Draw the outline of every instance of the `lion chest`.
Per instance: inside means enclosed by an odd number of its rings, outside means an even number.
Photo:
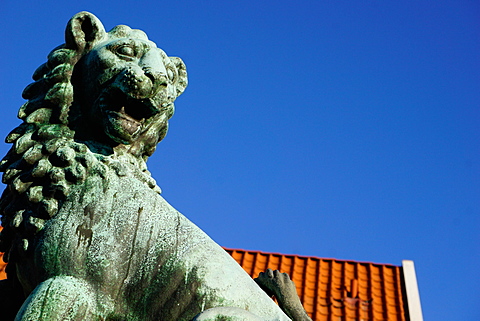
[[[222,304],[227,305],[233,304],[227,297],[231,296],[236,278],[226,275],[228,282],[221,282],[221,269],[232,269],[250,282],[253,282],[229,256],[202,231],[167,203],[162,197],[150,190],[144,184],[129,178],[114,176],[104,180],[96,178],[87,180],[88,188],[79,188],[71,193],[56,216],[49,221],[37,238],[35,264],[47,274],[45,279],[60,275],[68,275],[87,280],[98,293],[106,294],[120,308],[123,315],[143,315],[145,320],[158,319],[189,320],[204,309]],[[136,302],[135,306],[128,306],[132,302]]]
[[[124,284],[138,283],[143,279],[153,278],[152,274],[158,273],[175,241],[179,222],[179,214],[158,195],[142,183],[127,177],[110,176],[105,179],[95,177],[87,179],[84,185],[76,187],[66,200],[56,216],[47,223],[43,231],[37,238],[35,264],[47,273],[48,277],[56,275],[72,275],[91,281],[99,286],[108,288],[108,292],[118,292]]]
[[[55,217],[48,222],[36,240],[35,268],[46,271],[45,279],[61,275],[69,275],[88,281],[97,292],[104,294],[120,308],[120,314],[125,316],[142,315],[141,319],[189,320],[205,309],[220,306],[236,306],[256,313],[277,314],[278,308],[231,257],[202,231],[172,207],[160,196],[142,183],[127,177],[112,176],[105,180],[97,177],[87,179],[88,186],[74,189]],[[131,302],[137,302],[131,307]]]

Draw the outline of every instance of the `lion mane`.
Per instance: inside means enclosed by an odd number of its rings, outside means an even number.
[[[34,237],[44,226],[46,221],[55,216],[73,185],[82,184],[88,175],[96,175],[103,176],[110,167],[119,173],[126,169],[120,164],[127,162],[139,169],[133,175],[160,194],[159,188],[147,169],[145,161],[154,152],[156,145],[166,134],[169,119],[174,113],[173,99],[182,93],[187,84],[186,69],[180,59],[175,57],[168,57],[175,65],[177,76],[175,85],[176,95],[165,103],[149,125],[137,139],[127,144],[119,144],[97,131],[92,131],[87,126],[91,120],[91,112],[78,94],[79,79],[82,74],[81,62],[100,39],[83,42],[77,40],[77,33],[84,33],[83,38],[88,40],[88,29],[97,28],[100,24],[91,24],[90,19],[98,20],[95,16],[84,12],[76,15],[69,21],[66,34],[66,43],[55,48],[48,56],[47,62],[41,65],[33,74],[33,82],[24,89],[22,96],[28,101],[19,108],[18,116],[24,122],[11,131],[6,138],[6,142],[13,145],[6,156],[0,161],[0,170],[3,174],[2,181],[7,186],[0,200],[0,211],[3,230],[0,235],[0,251],[5,252],[4,261],[11,263],[7,267],[7,274],[12,275],[16,274],[12,264],[34,251],[30,245]],[[110,39],[128,37],[132,34],[146,38],[141,30],[133,30],[126,26],[117,26],[108,33],[103,34]]]

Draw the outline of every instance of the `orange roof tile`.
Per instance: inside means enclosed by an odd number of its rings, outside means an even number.
[[[5,270],[6,268],[6,264],[3,260],[3,253],[0,253],[0,280],[6,279],[6,274]]]
[[[3,260],[3,255],[5,254],[0,252],[0,280],[6,279],[6,275],[5,271],[6,267],[6,263]],[[0,232],[3,228],[2,225],[1,227],[0,225]]]
[[[282,272],[288,273],[296,285],[297,290],[305,309],[314,321],[353,320],[372,321],[407,321],[406,299],[403,288],[402,267],[391,265],[349,261],[292,255],[287,255],[235,249],[225,249],[245,270],[250,276],[255,277],[268,268]]]

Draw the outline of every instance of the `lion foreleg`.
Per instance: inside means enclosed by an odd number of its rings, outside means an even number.
[[[69,276],[61,276],[51,278],[39,284],[25,301],[17,315],[14,321],[28,321],[35,320],[40,321],[93,320],[97,320],[101,319],[102,314],[99,310],[95,293],[85,281]]]

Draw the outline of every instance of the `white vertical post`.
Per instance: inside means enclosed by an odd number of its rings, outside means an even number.
[[[402,263],[405,285],[410,321],[423,321],[423,317],[422,312],[418,287],[416,275],[415,271],[414,262],[410,260],[403,260]]]

